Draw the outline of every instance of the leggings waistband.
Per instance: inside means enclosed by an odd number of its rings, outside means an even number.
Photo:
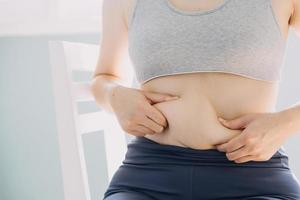
[[[125,157],[124,164],[140,164],[144,165],[151,164],[160,164],[183,165],[222,166],[245,167],[282,167],[289,168],[288,160],[289,158],[282,146],[269,160],[265,161],[251,161],[243,163],[236,163],[228,159],[225,152],[218,151],[217,149],[194,149],[186,147],[177,146],[173,145],[161,144],[144,137],[136,137],[127,145],[128,149]]]

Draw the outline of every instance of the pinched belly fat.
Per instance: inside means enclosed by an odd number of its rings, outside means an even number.
[[[163,144],[168,144],[181,146],[188,147],[196,149],[208,149],[215,148],[214,145],[224,142],[237,135],[242,132],[239,130],[232,130],[225,127],[219,122],[217,118],[217,114],[210,102],[204,96],[197,98],[186,95],[182,95],[179,99],[170,101],[161,102],[153,105],[154,106],[161,111],[166,118],[168,122],[168,126],[162,133],[158,133],[153,135],[146,135],[146,137],[156,142]]]
[[[152,135],[146,135],[146,137],[158,143],[175,145],[199,149],[211,149],[216,147],[214,145],[225,142],[241,133],[243,130],[233,130],[224,126],[219,122],[218,117],[226,119],[233,119],[245,114],[259,112],[273,112],[275,108],[278,91],[278,85],[226,73],[193,73],[189,74],[184,74],[161,77],[153,79],[141,87],[141,89],[156,92],[172,94],[180,97],[179,99],[152,104],[153,106],[160,110],[166,118],[168,122],[168,126],[163,132]]]

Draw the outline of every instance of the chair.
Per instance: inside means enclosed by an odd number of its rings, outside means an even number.
[[[106,155],[108,180],[111,180],[112,176],[119,166],[125,154],[126,148],[126,139],[125,134],[117,121],[115,116],[103,110],[97,112],[93,112],[85,114],[78,114],[77,102],[88,101],[94,101],[90,88],[90,82],[74,82],[72,79],[72,71],[94,71],[98,57],[99,47],[98,45],[60,41],[49,41],[50,60],[52,67],[53,88],[55,103],[56,118],[58,134],[63,181],[65,200],[91,200],[88,180],[87,171],[82,140],[82,135],[94,131],[102,130],[104,134]]]

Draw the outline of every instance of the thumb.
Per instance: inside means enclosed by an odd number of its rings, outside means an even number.
[[[220,117],[218,118],[221,123],[227,127],[231,129],[237,129],[246,128],[246,127],[255,117],[255,115],[251,114],[246,114],[230,120],[227,120]]]
[[[148,92],[144,92],[144,96],[151,102],[149,103],[157,103],[165,101],[177,99],[179,98],[178,96],[174,96],[167,94],[158,93],[154,92],[150,92],[146,91]]]

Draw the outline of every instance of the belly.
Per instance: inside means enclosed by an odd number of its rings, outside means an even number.
[[[168,123],[168,127],[163,132],[151,135],[144,136],[158,143],[188,147],[196,149],[214,149],[216,144],[225,142],[241,133],[243,131],[230,129],[222,125],[218,120],[219,115],[225,119],[232,119],[245,114],[260,112],[274,112],[277,97],[278,85],[273,83],[251,79],[236,75],[227,73],[218,73],[202,72],[200,73],[192,73],[158,77],[147,82],[140,86],[142,90],[178,95],[180,98],[176,100],[161,102],[152,105],[160,110],[166,118]]]

